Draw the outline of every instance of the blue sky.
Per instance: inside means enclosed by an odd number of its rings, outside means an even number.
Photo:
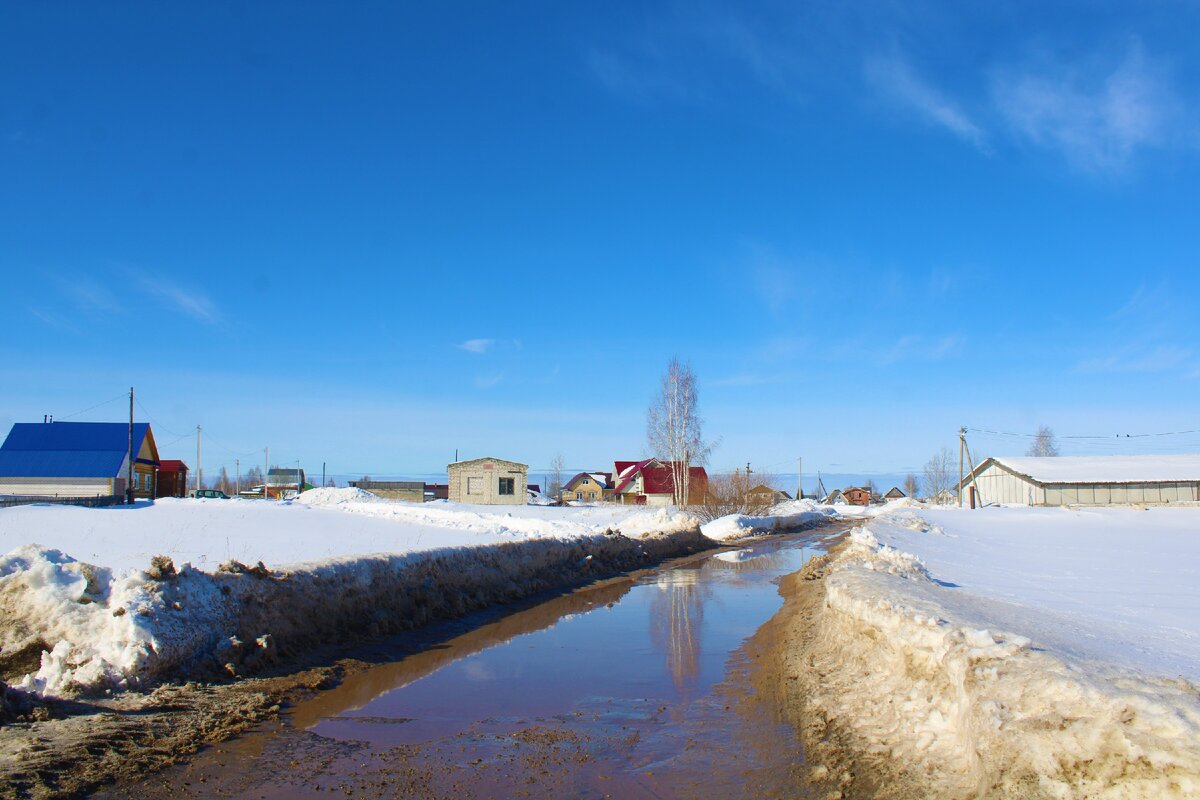
[[[667,360],[675,354],[694,363],[717,469],[747,462],[781,474],[802,454],[807,471],[895,473],[919,466],[961,426],[1027,433],[1046,423],[1065,436],[1191,430],[1200,393],[1197,305],[1200,53],[1194,46],[1200,11],[1194,4],[892,4],[540,3],[516,4],[8,3],[0,13],[0,287],[6,325],[0,343],[0,424],[72,415],[135,387],[166,456],[188,457],[195,425],[206,428],[205,471],[272,449],[272,460],[340,473],[415,474],[439,471],[455,454],[507,456],[543,468],[560,451],[570,467],[595,467],[644,453],[644,412]],[[1200,436],[1065,442],[1068,453],[1200,450]],[[1023,451],[1022,440],[976,434],[979,454]],[[119,399],[72,419],[121,419]]]

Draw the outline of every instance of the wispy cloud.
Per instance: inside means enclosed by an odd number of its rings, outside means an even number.
[[[495,339],[483,338],[476,338],[467,340],[457,345],[458,348],[471,353],[480,354],[486,353],[495,343]]]
[[[620,53],[611,50],[591,49],[586,56],[586,65],[599,84],[612,93],[638,103],[645,103],[660,97],[675,99],[697,99],[701,94],[684,79],[673,74],[671,66],[660,57],[652,53]]]
[[[878,353],[877,362],[884,365],[889,365],[907,361],[935,361],[943,359],[960,351],[964,344],[963,337],[956,335],[949,335],[938,337],[931,337],[920,335],[904,335]]]
[[[1059,150],[1075,167],[1094,172],[1118,172],[1124,170],[1139,150],[1164,143],[1169,118],[1173,116],[1176,103],[1167,80],[1147,62],[1140,45],[1135,42],[1119,65],[1102,70],[1088,65],[1051,64],[1040,68],[997,73],[993,86],[994,102],[1010,126],[1021,136],[1034,144]]]
[[[502,373],[492,373],[494,374],[480,375],[475,378],[474,383],[477,388],[484,389],[490,389],[500,384],[504,379],[505,375]]]
[[[100,284],[87,279],[77,278],[63,278],[58,281],[62,291],[68,295],[80,309],[90,312],[112,313],[120,311],[121,307],[113,293]]]
[[[53,328],[69,331],[75,333],[79,333],[79,330],[66,319],[58,314],[43,308],[35,307],[30,307],[26,310],[33,316],[44,324]]]
[[[1193,372],[1200,368],[1193,359],[1193,352],[1189,349],[1172,345],[1160,344],[1148,348],[1141,346],[1124,346],[1107,355],[1085,359],[1076,366],[1075,372],[1087,374],[1155,373],[1174,371]]]
[[[930,83],[918,76],[909,63],[897,53],[886,56],[877,55],[867,59],[864,65],[864,74],[868,82],[878,91],[892,102],[913,112],[927,122],[939,127],[968,142],[983,152],[990,152],[987,134],[964,111]]]
[[[1122,306],[1109,316],[1109,320],[1139,319],[1154,316],[1168,309],[1170,305],[1170,299],[1167,287],[1163,282],[1153,286],[1139,285]]]
[[[132,284],[143,293],[168,305],[176,311],[203,323],[214,325],[221,321],[221,316],[216,306],[206,294],[194,288],[185,288],[164,280],[161,275],[127,267],[126,272]]]

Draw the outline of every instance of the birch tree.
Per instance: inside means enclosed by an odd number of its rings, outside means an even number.
[[[916,499],[919,493],[919,483],[916,474],[908,473],[904,480],[904,490],[909,498]]]
[[[1044,457],[1056,457],[1060,455],[1053,431],[1048,426],[1042,425],[1038,430],[1033,442],[1030,446],[1026,453],[1027,456]]]
[[[673,357],[662,377],[660,391],[649,407],[647,417],[647,439],[650,451],[661,461],[667,464],[672,472],[674,501],[677,506],[683,507],[689,505],[690,469],[692,465],[704,465],[714,445],[704,442],[702,431],[702,420],[699,415],[697,382],[690,364],[681,363],[677,357]]]
[[[940,450],[931,457],[924,467],[924,479],[928,498],[934,502],[943,502],[943,498],[938,498],[944,490],[949,490],[954,484],[954,466],[953,455],[949,449],[943,446]]]
[[[555,455],[550,464],[550,470],[546,477],[546,495],[558,501],[562,501],[563,477],[565,466],[565,460],[561,453]]]

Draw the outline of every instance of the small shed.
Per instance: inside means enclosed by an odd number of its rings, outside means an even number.
[[[156,498],[173,497],[185,498],[187,490],[187,480],[188,468],[182,460],[161,460],[159,466],[155,494]]]
[[[497,458],[480,458],[467,461],[456,462],[446,465],[449,478],[448,499],[452,502],[503,505],[523,505],[527,504],[528,465]]]
[[[1001,504],[1038,506],[1147,504],[1152,505],[1200,501],[1200,455],[1137,455],[1131,456],[1031,457],[990,457],[978,465],[961,483],[964,500],[974,491],[976,505]]]

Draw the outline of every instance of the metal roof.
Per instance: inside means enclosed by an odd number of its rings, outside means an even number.
[[[91,477],[110,478],[117,477],[127,452],[129,432],[129,423],[56,422],[52,423],[15,423],[0,449],[0,477]],[[136,454],[151,429],[148,423],[133,423],[134,450]]]
[[[49,423],[15,423],[0,449],[4,451],[114,451],[126,452],[128,445],[129,423],[87,422],[53,422]],[[149,422],[133,424],[133,438],[135,454],[150,429]]]
[[[1102,484],[1135,483],[1190,482],[1200,481],[1200,455],[1180,455],[1065,456],[1061,457],[993,457],[986,459],[963,482],[969,484],[972,475],[977,476],[993,462],[1041,485],[1056,484]]]
[[[41,451],[0,450],[0,477],[23,478],[117,478],[125,457],[125,451],[73,451],[63,450]]]

